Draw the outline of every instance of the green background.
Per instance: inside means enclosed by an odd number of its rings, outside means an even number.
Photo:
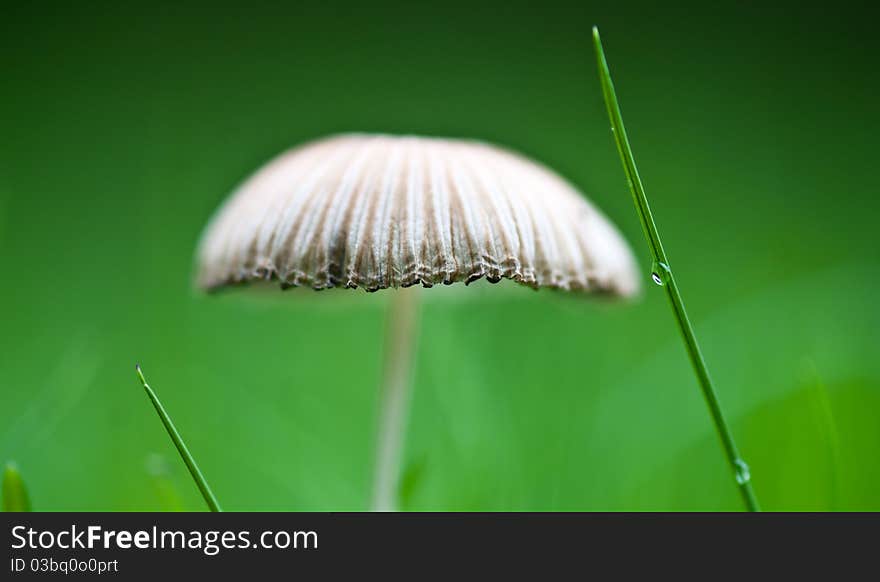
[[[474,137],[506,145],[543,161],[577,185],[619,225],[637,253],[648,283],[649,257],[612,139],[595,68],[589,28],[599,24],[637,159],[673,266],[759,497],[767,510],[880,509],[880,330],[876,147],[878,75],[875,19],[855,4],[469,2],[429,3],[104,3],[24,4],[0,8],[0,458],[17,460],[37,510],[199,509],[205,507],[135,377],[134,364],[140,361],[227,510],[359,510],[367,507],[387,292],[236,292],[208,298],[193,291],[193,255],[200,231],[221,200],[248,174],[280,150],[326,134],[350,130]],[[661,289],[647,284],[640,300],[617,305],[504,285],[424,290],[414,394],[401,495],[404,510],[710,510],[742,507]]]

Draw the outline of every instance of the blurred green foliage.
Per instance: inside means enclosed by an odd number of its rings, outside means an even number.
[[[15,465],[11,463],[7,463],[4,469],[2,480],[2,488],[0,492],[2,499],[2,510],[5,512],[27,512],[31,511],[31,506],[27,490],[20,473]]]
[[[876,174],[877,58],[871,19],[854,3],[815,4],[523,2],[417,3],[89,3],[3,6],[0,21],[0,265],[0,458],[15,458],[26,473],[32,500],[42,510],[202,509],[204,503],[130,372],[142,361],[221,502],[230,510],[359,510],[367,505],[386,293],[254,290],[204,298],[192,289],[192,257],[201,228],[234,185],[277,151],[327,133],[355,130],[477,137],[513,147],[550,165],[580,187],[621,227],[648,271],[650,263],[610,133],[591,51],[590,26],[599,24],[648,194],[700,340],[765,509],[880,509],[880,389]],[[641,301],[618,305],[501,285],[426,290],[402,493],[405,508],[478,510],[739,509],[739,502],[662,292],[648,287]]]

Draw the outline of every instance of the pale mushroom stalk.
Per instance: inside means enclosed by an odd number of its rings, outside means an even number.
[[[372,511],[396,511],[398,506],[397,494],[411,392],[413,365],[417,341],[419,312],[418,289],[399,289],[391,293],[390,300],[387,308],[382,385],[379,397],[378,427],[374,467],[371,506]]]
[[[636,208],[654,261],[652,276],[654,283],[665,288],[701,389],[744,504],[749,511],[755,512],[760,510],[757,498],[752,487],[749,467],[741,457],[724,414],[693,328],[685,310],[684,304],[662,243],[649,205],[626,133],[610,72],[603,50],[598,29],[593,26],[593,36],[603,93],[611,123],[612,129]]]

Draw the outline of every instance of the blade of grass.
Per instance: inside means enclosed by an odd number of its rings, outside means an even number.
[[[8,462],[4,471],[2,486],[2,504],[4,512],[31,512],[31,506],[28,494],[22,478],[15,464]]]
[[[612,129],[633,198],[654,262],[651,280],[665,288],[698,380],[745,506],[750,511],[761,511],[752,487],[749,468],[739,453],[723,412],[691,324],[685,310],[684,304],[659,235],[635,162],[626,133],[606,58],[602,46],[598,28],[593,27],[593,37],[603,94],[611,122]]]
[[[168,414],[155,393],[146,381],[140,366],[136,365],[137,375],[169,435],[197,485],[205,501],[212,512],[218,512],[222,511],[218,502],[211,489]]]

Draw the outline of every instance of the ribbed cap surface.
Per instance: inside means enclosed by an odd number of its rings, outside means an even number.
[[[370,291],[391,287],[472,281],[484,277],[493,282],[505,277],[529,286],[629,295],[639,288],[631,250],[612,224],[573,187],[549,169],[517,154],[484,143],[446,139],[376,135],[344,135],[319,140],[286,152],[257,171],[226,201],[206,229],[199,248],[199,285],[208,289],[258,279],[274,279],[286,286],[363,288]]]

